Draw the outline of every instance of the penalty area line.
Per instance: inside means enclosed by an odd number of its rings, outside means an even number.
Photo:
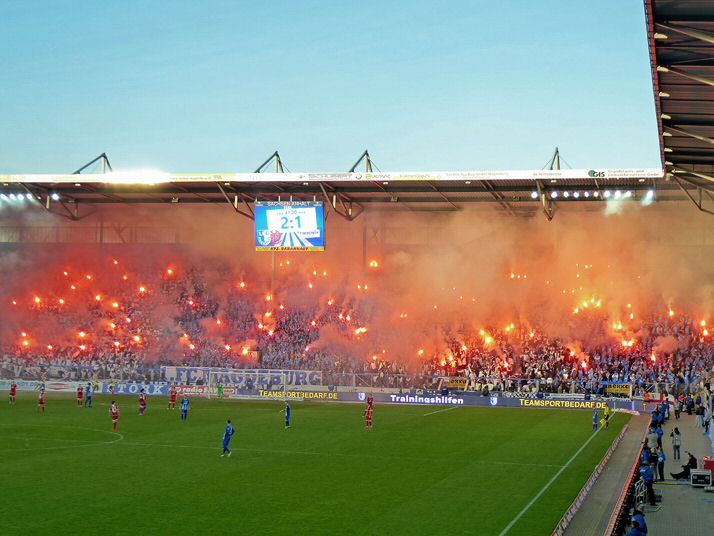
[[[427,416],[443,412],[450,411],[459,407],[460,406],[454,406],[450,407],[434,411],[426,413],[422,416]]]
[[[589,437],[583,444],[573,455],[555,474],[528,503],[509,523],[499,534],[498,536],[505,536],[509,531],[518,521],[548,489],[570,465],[595,437],[602,428],[598,428],[598,430]]]

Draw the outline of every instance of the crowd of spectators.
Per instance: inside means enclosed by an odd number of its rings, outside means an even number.
[[[548,334],[546,328],[511,324],[504,328],[454,332],[441,328],[443,342],[437,350],[419,352],[419,359],[402,359],[378,350],[364,354],[367,327],[371,319],[370,310],[354,297],[291,299],[283,293],[259,290],[241,278],[236,279],[225,264],[203,268],[154,267],[142,272],[124,270],[120,262],[113,259],[96,274],[50,267],[42,291],[20,288],[9,291],[0,328],[0,372],[2,376],[69,379],[106,378],[135,380],[159,378],[161,364],[192,366],[320,370],[326,383],[379,387],[443,386],[443,377],[462,377],[464,382],[453,384],[467,389],[561,393],[583,392],[604,393],[608,384],[630,383],[634,395],[649,390],[687,391],[703,371],[712,370],[714,348],[705,323],[682,314],[644,317],[636,336],[627,338],[602,318],[598,344],[587,347]],[[413,355],[413,348],[404,348],[405,353]]]

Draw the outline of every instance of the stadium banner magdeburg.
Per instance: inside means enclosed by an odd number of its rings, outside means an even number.
[[[263,388],[273,385],[280,385],[297,386],[306,385],[317,386],[322,385],[322,371],[290,370],[252,369],[238,369],[203,367],[187,367],[167,366],[161,368],[162,377],[169,383],[188,384],[194,384],[198,382],[205,384],[219,382],[226,386],[232,386],[240,388],[254,386]]]

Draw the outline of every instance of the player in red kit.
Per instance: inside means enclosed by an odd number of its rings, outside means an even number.
[[[177,392],[176,388],[173,384],[169,389],[169,402],[167,410],[168,409],[175,409],[176,405],[177,397]]]
[[[144,415],[146,408],[146,395],[144,389],[141,389],[140,395],[139,398],[139,405],[140,403],[139,411],[140,415]]]
[[[372,395],[370,393],[367,398],[367,406],[373,408],[374,404],[374,400]]]
[[[40,411],[45,412],[45,390],[43,386],[40,390],[39,394],[38,405],[38,412]]]
[[[83,389],[82,385],[79,385],[77,389],[76,397],[77,405],[78,407],[82,407],[83,403],[84,392]]]
[[[11,405],[15,405],[16,401],[16,396],[17,386],[15,382],[13,382],[10,387],[9,398],[10,403]]]
[[[113,429],[116,433],[117,427],[117,425],[119,417],[119,412],[118,407],[115,401],[112,401],[110,408],[110,412],[112,419],[113,427]]]
[[[372,428],[372,422],[373,406],[368,406],[365,411],[364,413],[365,421],[365,426],[368,430]]]

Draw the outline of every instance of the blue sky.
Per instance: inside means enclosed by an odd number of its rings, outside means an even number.
[[[117,169],[148,168],[177,172],[250,171],[277,148],[291,171],[346,170],[366,147],[381,170],[539,169],[557,144],[571,167],[659,167],[658,143],[642,1],[638,0],[445,1],[395,0],[258,2],[228,1],[97,1],[9,0],[0,4],[0,172],[68,172],[105,151]]]

